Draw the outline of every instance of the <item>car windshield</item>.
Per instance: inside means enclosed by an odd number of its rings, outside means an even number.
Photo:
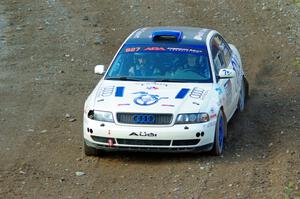
[[[207,52],[205,49],[195,48],[191,48],[160,46],[127,46],[125,45],[118,54],[110,68],[105,78],[107,80],[142,81],[180,82],[200,82],[207,83],[212,82],[211,72]]]

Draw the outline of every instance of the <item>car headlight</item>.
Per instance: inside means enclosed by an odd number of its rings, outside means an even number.
[[[111,112],[102,111],[98,111],[90,110],[88,113],[88,118],[99,121],[108,122],[114,122],[113,116]]]
[[[209,121],[209,115],[206,113],[190,113],[186,114],[180,114],[177,116],[175,124],[186,124],[199,123],[203,123]]]

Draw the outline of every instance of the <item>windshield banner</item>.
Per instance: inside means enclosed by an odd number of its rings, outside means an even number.
[[[202,49],[189,48],[181,47],[171,47],[153,46],[149,46],[141,47],[143,46],[137,47],[131,47],[125,46],[122,50],[123,53],[130,53],[141,52],[145,53],[150,52],[167,52],[180,53],[184,53],[201,54],[206,53],[206,51]]]

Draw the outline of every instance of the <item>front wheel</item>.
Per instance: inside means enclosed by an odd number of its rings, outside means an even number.
[[[224,135],[228,134],[227,133],[227,124],[226,119],[222,110],[220,110],[218,115],[215,132],[214,145],[212,151],[213,155],[219,156],[223,153],[224,147]]]

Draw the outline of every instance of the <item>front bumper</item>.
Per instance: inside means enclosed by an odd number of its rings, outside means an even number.
[[[215,127],[216,121],[210,121],[206,123],[181,125],[163,126],[135,125],[123,125],[112,123],[101,122],[89,119],[84,115],[83,126],[83,133],[85,142],[88,146],[99,149],[111,151],[138,151],[161,152],[187,152],[208,151],[212,149],[214,141]]]
[[[213,147],[213,143],[201,146],[191,147],[146,147],[142,147],[122,146],[109,146],[101,144],[98,143],[98,144],[87,141],[89,140],[84,140],[86,144],[90,147],[91,147],[105,151],[123,151],[142,152],[164,152],[168,153],[173,152],[177,153],[182,152],[200,152],[211,151]]]

